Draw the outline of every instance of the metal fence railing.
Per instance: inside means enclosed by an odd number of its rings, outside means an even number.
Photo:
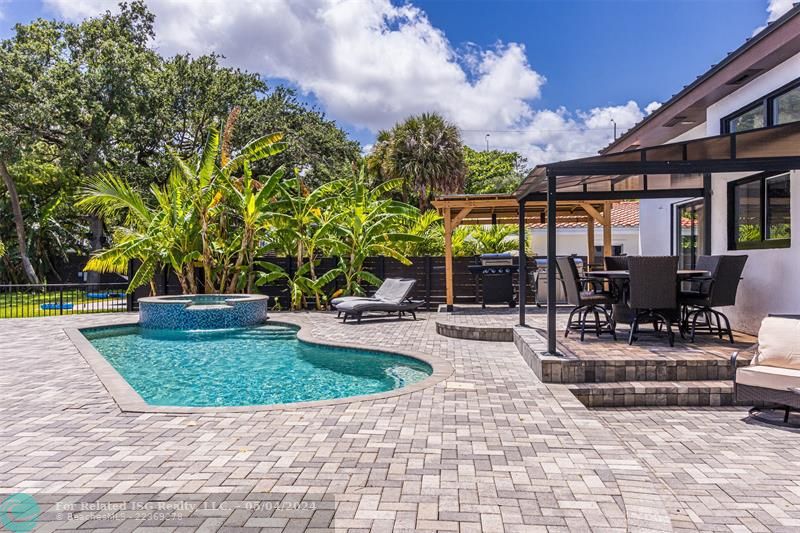
[[[0,285],[0,318],[19,318],[76,314],[114,312],[123,312],[132,310],[132,299],[126,293],[127,283],[100,283],[96,284],[74,284]]]

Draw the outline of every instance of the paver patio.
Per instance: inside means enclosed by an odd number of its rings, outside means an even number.
[[[449,360],[456,370],[449,379],[425,390],[390,398],[329,406],[236,414],[188,415],[122,413],[62,329],[131,321],[131,315],[100,315],[0,321],[0,494],[24,492],[33,495],[44,511],[39,529],[158,530],[216,530],[222,528],[269,528],[278,531],[629,531],[696,529],[727,531],[797,531],[800,521],[800,432],[743,422],[745,408],[614,410],[589,411],[561,385],[542,385],[511,344],[461,340],[437,336],[433,315],[423,314],[420,321],[379,321],[343,325],[328,314],[276,314],[277,318],[299,323],[316,339],[429,353]]]

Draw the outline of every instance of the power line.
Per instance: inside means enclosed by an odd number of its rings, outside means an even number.
[[[477,133],[523,133],[552,132],[577,132],[600,131],[612,131],[612,126],[606,127],[573,129],[545,129],[531,128],[525,129],[505,130],[483,129],[461,129],[462,132]]]

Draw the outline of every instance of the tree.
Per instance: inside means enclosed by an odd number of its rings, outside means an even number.
[[[347,134],[318,110],[299,101],[293,89],[278,86],[250,105],[244,107],[244,111],[238,121],[232,141],[236,146],[267,131],[279,131],[283,133],[286,150],[277,156],[261,162],[254,167],[254,173],[270,173],[281,166],[298,170],[306,187],[314,189],[347,173],[355,162],[360,159],[360,144],[347,138]]]
[[[122,272],[130,260],[138,259],[142,264],[128,287],[130,291],[152,280],[153,274],[166,265],[170,265],[178,277],[184,292],[198,292],[194,274],[195,263],[199,261],[203,269],[205,292],[210,293],[251,289],[254,281],[255,252],[259,230],[271,216],[270,205],[283,173],[281,168],[269,177],[254,179],[250,170],[253,163],[280,152],[283,148],[280,134],[267,135],[249,143],[242,149],[230,154],[225,144],[221,147],[217,128],[209,131],[202,153],[187,160],[173,153],[175,164],[164,187],[153,185],[150,189],[151,200],[144,200],[131,183],[110,174],[99,176],[83,189],[79,206],[107,219],[123,214],[123,224],[116,228],[112,245],[96,254],[87,265],[86,270]],[[226,131],[233,126],[229,120]]]
[[[467,169],[465,192],[469,194],[500,193],[513,193],[521,182],[527,172],[526,164],[527,160],[516,152],[505,152],[497,150],[485,151],[477,151],[464,145],[464,158]]]
[[[44,277],[52,261],[50,241],[33,248],[31,230],[40,222],[35,217],[54,200],[51,193],[58,190],[64,199],[49,214],[52,222],[77,233],[71,245],[84,252],[92,242],[94,249],[104,244],[103,227],[97,216],[88,221],[73,209],[75,191],[106,172],[121,176],[138,190],[147,191],[151,184],[165,185],[174,161],[169,150],[188,160],[201,151],[210,128],[224,122],[235,108],[241,109],[239,120],[226,139],[229,151],[241,150],[250,140],[274,131],[286,132],[286,153],[267,161],[257,161],[251,169],[254,176],[273,174],[280,166],[300,168],[307,182],[315,186],[340,175],[360,153],[360,147],[321,113],[298,100],[292,90],[277,87],[270,90],[258,74],[221,66],[217,54],[194,57],[185,54],[165,59],[152,49],[154,17],[141,0],[121,4],[117,13],[106,13],[76,24],[43,20],[15,26],[13,37],[0,42],[0,157],[4,170],[0,208],[16,215],[0,222],[0,236],[8,247],[1,276],[20,280],[31,270],[24,265],[30,263],[37,277]],[[107,225],[117,225],[122,221],[112,216],[105,218]],[[46,168],[47,186],[36,173]],[[18,251],[20,231],[27,246]],[[12,182],[16,195],[5,193]],[[88,228],[93,229],[91,241],[85,238]]]
[[[391,180],[372,188],[367,185],[366,170],[363,165],[358,173],[354,172],[351,178],[340,180],[331,184],[339,199],[335,207],[337,212],[330,223],[335,224],[331,235],[320,240],[320,245],[341,259],[339,267],[329,271],[317,281],[322,286],[341,275],[345,280],[344,294],[364,294],[363,283],[380,285],[381,280],[363,268],[365,260],[372,256],[389,257],[407,265],[412,263],[399,249],[403,242],[420,242],[424,238],[403,231],[410,221],[419,215],[419,211],[412,206],[384,197],[403,185],[401,180]]]
[[[150,99],[149,74],[159,57],[146,46],[152,35],[152,16],[141,2],[120,5],[120,13],[87,20],[77,25],[41,20],[15,27],[15,36],[0,45],[0,166],[10,197],[11,209],[15,213],[18,254],[28,279],[33,280],[31,262],[28,257],[25,217],[18,195],[19,177],[10,172],[18,163],[48,157],[58,161],[66,176],[88,176],[102,170],[132,150],[140,137],[127,126]],[[56,189],[69,190],[71,183],[54,183]],[[99,243],[99,236],[95,235],[94,243]]]
[[[435,113],[425,113],[410,117],[403,122],[395,125],[390,131],[379,132],[369,168],[378,171],[384,180],[403,179],[404,199],[411,193],[416,196],[420,210],[424,211],[430,207],[432,199],[438,194],[449,194],[463,192],[466,172],[461,135],[456,126]]]

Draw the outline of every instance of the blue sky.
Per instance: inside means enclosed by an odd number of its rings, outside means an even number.
[[[166,54],[187,50],[197,54],[213,50],[225,54],[229,63],[263,73],[268,80],[297,86],[306,100],[317,104],[358,140],[369,146],[377,129],[389,127],[411,113],[429,110],[441,112],[460,126],[469,145],[484,147],[486,132],[493,148],[518,150],[535,162],[587,155],[610,141],[612,118],[623,130],[642,118],[653,103],[662,102],[737,47],[767,20],[768,0],[550,0],[419,0],[409,3],[367,0],[151,0],[147,3],[157,16],[157,48]],[[0,0],[0,36],[9,36],[13,24],[40,16],[77,20],[115,6],[110,0]],[[772,10],[785,9],[789,0],[772,0]]]

